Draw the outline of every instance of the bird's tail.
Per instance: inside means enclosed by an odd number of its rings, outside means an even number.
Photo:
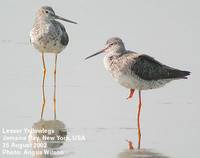
[[[187,76],[191,74],[190,73],[189,71],[185,71],[174,69],[172,69],[170,73],[173,75],[171,76],[172,78],[181,79],[187,79],[186,75]]]
[[[180,71],[180,74],[182,78],[187,79],[186,75],[187,76],[190,75],[191,72],[187,71]]]

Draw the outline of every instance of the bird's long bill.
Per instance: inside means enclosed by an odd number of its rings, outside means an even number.
[[[76,22],[66,19],[56,15],[56,19],[58,19],[68,22],[72,23],[77,24]]]
[[[96,53],[85,58],[85,60],[95,56],[104,52],[106,50],[104,49]]]

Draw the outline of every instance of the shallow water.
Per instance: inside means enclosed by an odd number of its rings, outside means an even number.
[[[58,56],[57,79],[57,119],[66,124],[67,134],[71,139],[55,150],[64,151],[64,157],[78,158],[83,157],[109,158],[122,156],[127,157],[127,152],[133,156],[133,151],[128,151],[128,146],[126,139],[133,142],[133,147],[137,149],[137,129],[136,118],[138,95],[136,91],[132,99],[126,100],[129,90],[118,85],[103,67],[103,54],[86,61],[84,58],[102,49],[107,39],[114,36],[122,37],[127,49],[145,53],[170,66],[193,72],[188,80],[181,80],[172,82],[163,88],[142,92],[142,105],[140,122],[141,130],[141,151],[146,151],[150,154],[160,154],[164,157],[200,157],[200,141],[199,90],[200,86],[199,81],[200,74],[199,67],[199,42],[200,10],[198,1],[189,1],[173,2],[143,1],[104,1],[96,2],[89,0],[84,1],[80,0],[69,2],[64,0],[57,2],[51,1],[35,2],[2,0],[0,6],[5,6],[0,9],[1,24],[0,35],[0,46],[1,54],[0,63],[1,111],[1,157],[19,157],[15,154],[3,154],[3,150],[24,152],[26,148],[11,147],[12,143],[29,145],[29,141],[2,140],[5,136],[28,137],[30,133],[23,130],[30,129],[40,120],[40,114],[42,103],[42,66],[41,55],[29,43],[29,32],[34,22],[34,15],[37,8],[44,5],[51,5],[57,14],[64,17],[77,22],[77,25],[62,22],[68,31],[70,42],[66,49]],[[53,119],[53,72],[54,54],[45,54],[45,58],[47,69],[45,84],[46,105],[44,112],[44,119],[48,121]],[[20,134],[5,133],[5,129],[22,130]],[[20,157],[32,157],[30,154],[25,155],[21,154]],[[33,151],[29,147],[27,151]]]

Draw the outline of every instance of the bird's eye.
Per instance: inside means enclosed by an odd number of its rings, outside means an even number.
[[[110,46],[112,46],[116,44],[117,43],[114,43],[110,44]]]
[[[49,13],[50,12],[46,10],[45,13]]]

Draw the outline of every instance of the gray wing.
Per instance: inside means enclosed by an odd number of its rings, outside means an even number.
[[[153,58],[147,55],[141,55],[134,59],[136,60],[131,66],[131,70],[137,75],[141,78],[145,80],[157,80],[161,79],[180,78],[186,78],[185,76],[189,75],[191,73],[187,71],[183,71],[176,69],[170,67],[162,64]]]
[[[69,41],[68,33],[67,35],[65,28],[60,22],[53,20],[52,22],[55,27],[57,27],[57,30],[60,30],[61,28],[61,32],[59,33],[61,37],[61,45],[62,43],[65,47],[68,43]]]

